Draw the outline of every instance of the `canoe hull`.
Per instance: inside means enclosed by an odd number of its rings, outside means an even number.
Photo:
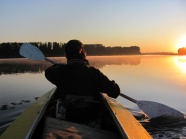
[[[3,139],[15,138],[24,139],[28,139],[35,138],[35,135],[37,135],[37,131],[39,128],[43,128],[40,123],[44,121],[43,118],[44,113],[45,114],[46,110],[50,103],[57,89],[55,88],[48,92],[29,106],[5,131],[1,136],[0,138]],[[138,138],[149,139],[153,139],[150,135],[143,127],[134,117],[124,106],[115,99],[109,97],[105,94],[103,92],[102,97],[102,101],[112,118],[122,139],[134,139]]]

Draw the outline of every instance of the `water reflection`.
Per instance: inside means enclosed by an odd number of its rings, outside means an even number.
[[[0,75],[5,74],[31,73],[42,73],[45,69],[51,65],[50,63],[43,61],[34,61],[26,59],[0,59]],[[106,65],[133,65],[135,66],[141,63],[140,62],[141,57],[139,56],[113,56],[112,59],[110,57],[104,56],[100,59],[100,55],[99,57],[90,57],[86,58],[89,60],[91,66],[93,66],[100,69],[101,68],[102,68]],[[66,58],[62,57],[60,58],[50,58],[53,60],[60,63],[66,63]]]
[[[103,68],[106,65],[131,65],[135,66],[139,65],[141,60],[141,56],[97,56],[99,57],[94,56],[93,57],[89,57],[87,58],[89,61],[91,66],[93,66],[99,69]]]
[[[25,59],[9,59],[5,60],[0,60],[0,75],[5,74],[27,73],[40,73],[44,71],[49,65],[47,62],[37,61],[32,61]]]
[[[141,122],[141,123],[145,128],[151,135],[154,139],[181,139],[186,137],[186,130],[185,125],[186,127],[186,121],[179,121],[181,122],[177,122],[163,125],[164,124],[159,124],[148,122]]]
[[[121,92],[134,98],[138,100],[146,100],[158,102],[174,108],[182,112],[186,113],[186,93],[186,70],[184,65],[186,64],[186,58],[182,56],[96,56],[92,57],[87,57],[90,62],[90,65],[98,68],[106,75],[111,79],[115,80],[119,85],[121,89]],[[45,93],[49,90],[54,87],[51,83],[46,80],[44,76],[44,70],[49,66],[51,66],[51,64],[45,61],[33,61],[26,59],[0,59],[0,108],[7,110],[0,110],[0,132],[4,129],[33,101]],[[175,138],[186,137],[186,121],[181,124],[175,122],[175,126],[167,125],[155,124],[150,121],[144,121],[145,117],[141,111],[137,106],[137,105],[123,98],[119,97],[118,99],[144,126],[155,139],[164,138]],[[50,58],[53,60],[60,63],[66,63],[66,59],[64,57],[60,58]]]
[[[179,57],[174,57],[174,61],[176,65],[180,70],[182,73],[186,73],[186,56],[177,56]]]

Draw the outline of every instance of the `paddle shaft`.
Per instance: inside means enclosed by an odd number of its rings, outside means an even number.
[[[137,100],[134,99],[124,94],[120,93],[120,97],[121,96],[135,103],[137,103]],[[49,59],[45,57],[45,60],[53,64],[58,64],[58,63]]]
[[[135,103],[137,103],[137,100],[134,99],[124,94],[120,93],[120,97],[121,96]],[[45,57],[45,60],[53,64],[58,64],[58,63],[49,59]]]
[[[134,99],[124,94],[120,93],[120,97],[121,96],[135,103],[137,103],[137,100]],[[43,59],[53,64],[58,64],[58,63],[49,59],[45,57],[45,59]]]
[[[137,103],[137,100],[134,99],[124,94],[120,93],[120,97],[121,96],[135,103]],[[58,63],[49,59],[45,57],[45,59],[43,59],[53,64],[58,64]]]
[[[120,97],[121,96],[135,103],[137,103],[137,100],[134,99],[124,94],[120,93]]]
[[[58,63],[49,59],[45,57],[45,59],[43,59],[53,64],[58,64]]]

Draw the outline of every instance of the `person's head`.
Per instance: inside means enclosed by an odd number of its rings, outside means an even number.
[[[84,59],[86,58],[86,54],[84,50],[84,47],[82,42],[78,40],[71,40],[68,42],[67,43],[65,47],[66,57],[68,60],[71,59]]]

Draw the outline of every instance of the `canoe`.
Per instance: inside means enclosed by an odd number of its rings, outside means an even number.
[[[59,106],[59,102],[63,103],[65,101],[58,101],[55,94],[59,93],[57,88],[54,88],[48,92],[41,97],[30,105],[3,133],[0,138],[3,139],[10,139],[14,138],[19,139],[36,139],[36,138],[40,139],[48,138],[46,139],[59,138],[71,138],[75,139],[75,138],[79,139],[83,138],[96,139],[100,139],[104,138],[109,139],[141,139],[139,138],[148,139],[153,139],[150,135],[144,128],[126,108],[120,103],[116,99],[109,97],[104,93],[100,93],[100,101],[87,101],[87,104],[95,105],[100,105],[100,109],[104,109],[98,113],[99,116],[93,118],[90,123],[78,122],[71,121],[67,119],[63,119],[57,118],[51,115],[53,111],[54,106]],[[72,115],[72,117],[76,117],[77,115],[81,115],[81,112]],[[56,109],[53,115],[57,116]],[[73,108],[71,111],[73,112]],[[102,115],[106,115],[105,117]]]

